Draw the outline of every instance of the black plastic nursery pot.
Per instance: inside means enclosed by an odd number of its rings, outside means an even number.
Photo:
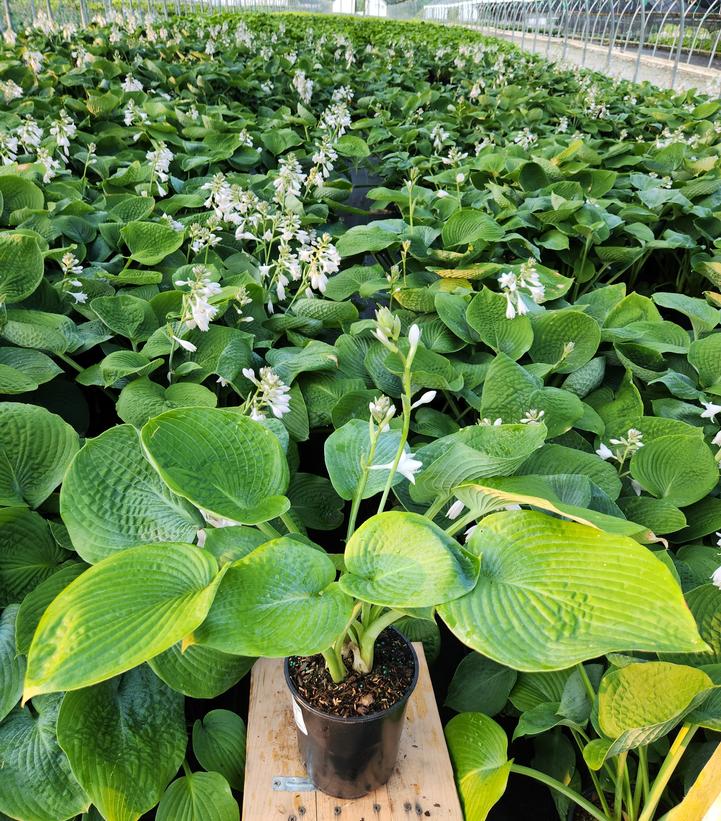
[[[331,796],[349,799],[358,798],[385,784],[391,776],[397,759],[407,703],[416,686],[418,678],[418,659],[412,644],[399,633],[393,630],[407,645],[413,660],[414,670],[412,680],[401,698],[392,706],[382,711],[364,716],[341,717],[328,714],[312,706],[300,695],[290,676],[288,659],[285,660],[284,673],[291,695],[300,753],[310,779],[316,788]]]

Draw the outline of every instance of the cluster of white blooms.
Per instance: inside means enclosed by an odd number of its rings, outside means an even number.
[[[449,151],[447,156],[442,158],[443,165],[455,166],[460,165],[460,163],[468,157],[468,152],[463,152],[456,146],[452,146]]]
[[[343,102],[349,105],[355,96],[353,90],[348,86],[340,86],[333,91],[332,96],[332,102]]]
[[[298,256],[300,260],[304,265],[303,277],[311,289],[324,293],[327,285],[328,276],[338,271],[340,266],[340,256],[328,233],[318,236],[311,234],[310,241],[301,247]]]
[[[182,280],[177,280],[175,285],[189,288],[189,292],[184,295],[184,304],[180,322],[190,329],[197,328],[204,332],[208,330],[210,323],[218,313],[218,308],[211,304],[210,299],[221,292],[219,284],[212,279],[210,271],[204,265],[197,265],[192,268],[194,279]]]
[[[485,81],[482,79],[477,79],[474,83],[468,95],[470,100],[473,101],[477,100],[481,95],[482,92],[485,87]]]
[[[273,182],[276,201],[283,205],[287,196],[292,196],[298,198],[301,196],[301,189],[306,177],[294,153],[290,153],[280,159],[278,165],[277,175]]]
[[[617,461],[621,464],[625,462],[627,458],[639,450],[643,445],[643,434],[638,430],[634,428],[630,428],[625,437],[609,438],[609,444],[614,446],[614,450],[602,442],[596,452],[599,457],[604,460],[613,460]]]
[[[60,152],[67,160],[70,143],[70,141],[75,135],[77,131],[77,127],[64,109],[61,109],[59,113],[59,119],[54,121],[51,125],[49,130],[52,137],[54,137],[56,144]]]
[[[37,75],[43,70],[44,58],[40,52],[34,51],[25,51],[23,54],[23,60],[30,70]]]
[[[519,421],[523,424],[537,424],[542,422],[545,415],[545,411],[541,409],[531,408],[524,415]]]
[[[673,131],[668,127],[664,127],[659,137],[657,137],[654,143],[655,147],[662,148],[675,144],[684,144],[694,148],[699,147],[702,141],[702,137],[697,134],[688,134],[680,127]]]
[[[146,152],[146,159],[151,163],[152,173],[151,185],[155,180],[160,196],[165,196],[167,190],[159,183],[166,183],[169,178],[169,167],[174,155],[162,140],[157,145],[155,150]]]
[[[514,138],[514,143],[520,146],[527,151],[532,146],[537,143],[538,139],[537,135],[530,131],[529,127],[524,127]]]
[[[390,421],[395,414],[396,408],[389,397],[383,394],[369,403],[369,408],[371,421],[377,425],[379,434],[388,430]]]
[[[545,289],[541,282],[535,266],[535,262],[532,258],[520,266],[519,274],[508,272],[501,274],[498,278],[499,285],[507,302],[506,313],[506,319],[512,319],[517,315],[522,316],[528,312],[528,307],[524,299],[525,294],[522,292],[527,292],[533,302],[539,303],[544,299]]]
[[[569,127],[569,118],[563,115],[559,120],[556,129],[556,133],[562,134],[567,132]]]
[[[66,292],[78,303],[82,304],[87,302],[88,296],[82,289],[82,282],[76,278],[83,272],[83,267],[79,262],[72,252],[67,252],[61,257],[60,264],[63,274],[63,280],[60,287]]]
[[[5,132],[0,132],[0,159],[5,166],[13,163],[17,160],[18,144],[18,138]]]
[[[285,385],[270,367],[261,368],[257,377],[252,369],[244,368],[242,372],[244,376],[256,386],[255,394],[249,398],[249,412],[252,419],[259,420],[266,418],[265,409],[269,409],[276,418],[280,418],[290,411],[290,387]]]
[[[306,75],[304,71],[300,70],[293,74],[292,84],[302,102],[306,104],[306,105],[310,103],[312,96],[314,84]]]
[[[188,231],[191,242],[191,248],[194,253],[200,253],[202,250],[211,248],[220,243],[221,237],[216,233],[219,229],[218,220],[213,216],[208,220],[207,224],[195,223],[191,224]]]
[[[43,137],[43,130],[31,115],[27,115],[22,121],[16,130],[17,138],[19,142],[28,153],[39,148]]]
[[[702,400],[701,403],[704,406],[704,410],[700,413],[701,418],[708,419],[715,423],[717,414],[721,413],[721,404],[717,404]]]
[[[241,146],[246,147],[253,147],[253,139],[247,130],[248,129],[243,128],[238,134],[238,138]],[[196,109],[195,116],[197,119],[198,114]]]
[[[149,116],[136,104],[134,100],[130,100],[124,110],[124,122],[126,126],[130,126],[138,124],[142,125],[149,123]]]
[[[8,103],[15,99],[22,98],[23,94],[22,88],[12,80],[6,80],[4,81],[0,81],[0,92],[3,96],[5,102]]]
[[[163,213],[160,219],[164,222],[171,228],[176,231],[181,232],[185,230],[183,224],[179,221],[175,219],[170,215],[166,213]]]
[[[36,161],[43,166],[45,170],[43,176],[43,182],[47,184],[56,176],[58,171],[62,168],[62,163],[58,160],[54,158],[46,148],[40,147],[37,151]]]
[[[450,136],[449,132],[445,131],[440,124],[433,125],[433,127],[429,135],[436,153],[440,153],[443,148],[444,143]]]
[[[143,86],[141,82],[136,79],[128,72],[121,86],[121,87],[124,92],[132,92],[143,91]]]

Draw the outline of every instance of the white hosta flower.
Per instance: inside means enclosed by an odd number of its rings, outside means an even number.
[[[414,357],[417,351],[421,336],[421,328],[416,324],[412,324],[408,332],[408,338],[409,346],[408,359],[412,360]]]
[[[65,158],[68,159],[68,151],[70,144],[70,140],[76,135],[77,127],[64,109],[59,112],[59,119],[52,123],[49,130],[51,135],[55,138],[56,145]]]
[[[25,63],[35,74],[39,74],[42,70],[44,62],[44,58],[42,53],[35,51],[26,51],[23,55],[23,59]]]
[[[80,275],[83,271],[83,266],[79,262],[72,252],[66,252],[61,258],[60,263],[63,273],[66,276],[71,274]]]
[[[613,438],[609,439],[610,444],[623,447],[627,455],[634,453],[643,446],[642,438],[643,434],[635,428],[632,428],[628,430],[626,437]]]
[[[603,443],[601,443],[599,448],[595,451],[598,456],[604,461],[610,459],[615,458],[615,454],[608,446]]]
[[[404,450],[397,466],[396,471],[406,478],[413,484],[415,484],[415,475],[422,467],[422,462],[413,458],[412,454],[408,451]],[[382,470],[380,469],[390,470],[394,467],[392,461],[388,463],[380,465],[371,465],[370,470]]]
[[[457,499],[448,509],[446,513],[446,517],[450,520],[455,520],[461,513],[464,510],[465,506],[463,502]]]
[[[27,151],[35,150],[40,146],[43,136],[43,130],[39,126],[33,117],[28,114],[17,129],[17,136],[18,140]]]
[[[8,103],[15,99],[22,98],[23,94],[22,88],[12,80],[8,80],[6,81],[0,81],[0,92],[3,96],[5,102]]]
[[[143,91],[143,86],[141,82],[134,78],[131,74],[127,74],[121,86],[122,90],[125,92],[132,92]]]
[[[160,184],[168,181],[169,177],[169,166],[174,157],[173,152],[169,150],[164,142],[160,141],[154,150],[146,152],[146,158],[151,164],[152,174],[156,179],[158,191],[161,196],[165,196],[166,191]]]
[[[719,430],[719,431],[712,440],[712,444],[718,447],[721,447],[721,430]]]
[[[197,346],[187,340],[185,340],[175,335],[171,335],[171,337],[179,346],[188,351],[192,353],[197,351]]]
[[[256,377],[252,369],[248,368],[243,369],[243,375],[256,386],[257,390],[251,405],[251,416],[256,419],[264,417],[264,408],[269,408],[275,417],[279,419],[290,411],[290,387],[284,384],[270,367],[262,367],[259,372],[259,377]]]
[[[130,126],[138,124],[142,125],[149,123],[149,115],[136,104],[134,100],[130,100],[124,110],[124,122],[126,126]]]
[[[721,531],[717,531],[715,534],[715,535],[717,538],[717,546],[720,547],[721,547]]]
[[[306,104],[306,105],[310,103],[312,96],[314,85],[313,81],[307,78],[305,72],[301,70],[295,73],[292,80],[292,84],[302,102]]]
[[[435,398],[437,394],[436,390],[431,390],[423,393],[416,401],[411,404],[411,410],[416,408],[422,405],[431,403]]]
[[[701,418],[705,418],[709,419],[715,423],[717,414],[721,413],[721,404],[715,404],[711,402],[701,401],[701,403],[704,407],[704,410],[701,414]]]
[[[376,326],[372,333],[383,345],[393,351],[397,350],[395,344],[400,335],[401,329],[401,324],[400,319],[393,314],[387,307],[383,306],[377,310],[375,314]]]
[[[196,327],[205,333],[209,328],[210,323],[218,313],[218,309],[210,303],[209,299],[220,293],[221,289],[219,285],[211,279],[210,273],[205,266],[197,265],[192,268],[195,279],[191,280],[177,280],[176,285],[189,287],[191,292],[186,296],[181,322],[185,323],[188,328],[192,329]]]
[[[185,230],[184,226],[180,221],[176,220],[170,215],[164,212],[161,216],[161,220],[165,222],[169,227],[178,232],[182,232]]]
[[[466,530],[464,534],[465,540],[467,543],[469,540],[473,535],[478,526],[477,524],[473,525]]]
[[[372,420],[379,426],[379,432],[382,433],[389,429],[389,422],[395,414],[396,408],[389,397],[385,395],[381,395],[368,404]]]
[[[479,419],[477,424],[484,426],[501,426],[503,423],[503,421],[500,417],[493,420],[487,417]]]
[[[636,480],[635,479],[631,479],[631,486],[634,492],[637,496],[640,496],[643,488],[642,487],[640,483]]]
[[[545,415],[545,411],[534,408],[530,408],[520,420],[521,424],[537,424],[543,421]]]
[[[0,158],[5,166],[13,163],[17,160],[18,142],[17,138],[6,133],[0,133]]]
[[[60,161],[53,158],[45,147],[40,147],[37,152],[36,161],[43,166],[44,170],[43,179],[43,183],[48,183],[55,178],[58,170],[62,167]]]

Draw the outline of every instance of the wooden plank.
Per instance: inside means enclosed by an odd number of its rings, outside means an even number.
[[[429,818],[435,821],[462,821],[463,817],[453,778],[453,774],[422,644],[415,645],[420,664],[418,685],[408,704],[397,766],[387,785],[362,798],[350,800],[335,798],[308,788],[305,770],[299,756],[289,693],[284,680],[282,660],[260,659],[251,671],[250,706],[248,724],[247,757],[242,821],[404,821]]]

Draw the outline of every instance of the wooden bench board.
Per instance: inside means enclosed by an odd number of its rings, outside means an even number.
[[[283,659],[260,659],[252,666],[247,743],[247,757],[242,821],[407,821],[430,818],[434,821],[464,821],[422,644],[415,643],[420,665],[418,684],[408,704],[397,766],[390,780],[385,786],[362,798],[349,800],[331,797],[313,789],[299,756],[290,696],[283,675]]]

